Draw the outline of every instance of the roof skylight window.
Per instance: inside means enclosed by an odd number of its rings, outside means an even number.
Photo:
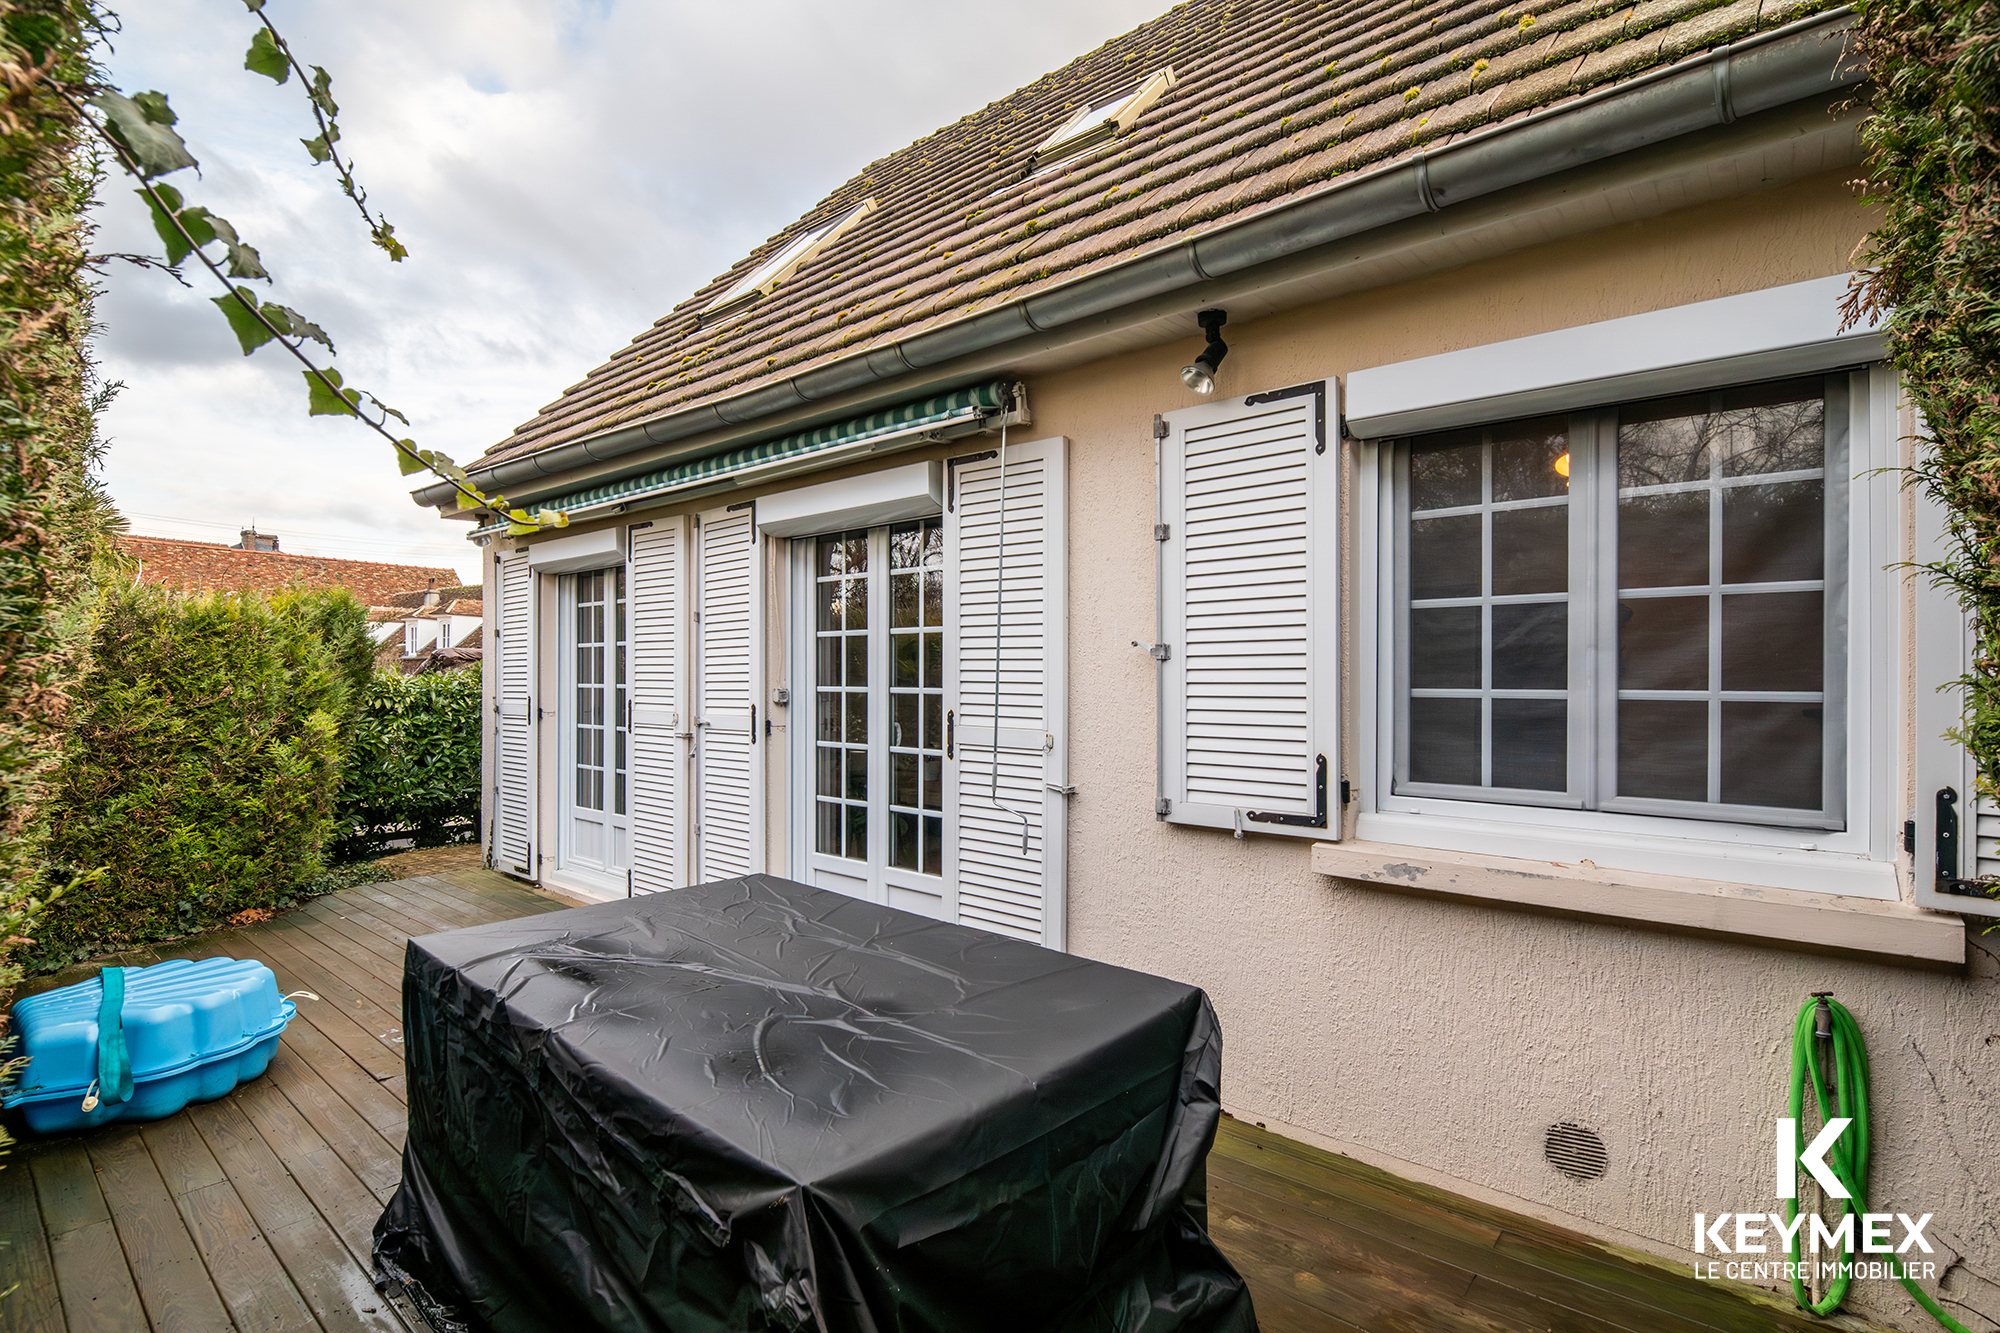
[[[710,316],[738,307],[769,294],[865,219],[878,205],[871,197],[836,221],[796,237],[709,303],[703,315]]]
[[[1088,107],[1079,112],[1036,148],[1030,163],[1030,174],[1036,174],[1077,156],[1130,129],[1139,117],[1177,83],[1173,70],[1169,67],[1155,72],[1131,91],[1102,104]]]

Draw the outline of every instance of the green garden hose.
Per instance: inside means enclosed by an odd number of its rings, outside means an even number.
[[[1800,1154],[1799,1129],[1807,1084],[1813,1087],[1822,1124],[1839,1116],[1853,1121],[1824,1154],[1824,1162],[1852,1197],[1836,1201],[1841,1215],[1866,1213],[1865,1186],[1869,1163],[1869,1069],[1864,1042],[1854,1016],[1828,994],[1808,999],[1800,1009],[1794,1028],[1789,1110],[1794,1130],[1790,1150],[1795,1172]],[[1853,1281],[1851,1269],[1838,1275],[1826,1293],[1816,1304],[1799,1274],[1798,1235],[1790,1233],[1786,1250],[1795,1300],[1800,1307],[1816,1315],[1829,1315],[1840,1307]],[[1893,1254],[1887,1257],[1890,1270],[1923,1308],[1952,1333],[1970,1333],[1913,1280]],[[1785,1202],[1785,1219],[1788,1227],[1796,1220],[1798,1204],[1795,1198]],[[1850,1233],[1843,1248],[1847,1260],[1854,1259],[1856,1238]],[[1822,1039],[1830,1051],[1831,1080],[1820,1056]],[[1819,1017],[1823,1007],[1830,1019],[1823,1037]]]

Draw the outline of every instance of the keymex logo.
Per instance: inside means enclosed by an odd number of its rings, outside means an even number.
[[[1844,1202],[1839,1220],[1831,1225],[1817,1213],[1796,1211],[1789,1222],[1781,1212],[1694,1214],[1694,1250],[1699,1254],[1781,1256],[1770,1261],[1710,1260],[1694,1264],[1694,1275],[1702,1279],[1885,1278],[1896,1276],[1889,1262],[1854,1258],[1858,1254],[1935,1253],[1924,1232],[1933,1214],[1846,1212]],[[1828,1200],[1847,1201],[1852,1195],[1826,1163],[1825,1155],[1853,1121],[1839,1116],[1828,1120],[1815,1138],[1794,1158],[1798,1123],[1792,1118],[1777,1118],[1775,1135],[1776,1193],[1780,1199],[1797,1199],[1797,1168],[1802,1166]],[[1936,1263],[1903,1261],[1899,1266],[1912,1277],[1936,1277]]]

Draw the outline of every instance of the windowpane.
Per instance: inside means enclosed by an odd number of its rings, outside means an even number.
[[[905,811],[893,811],[891,815],[890,828],[891,837],[890,864],[895,867],[913,870],[918,868],[920,857],[918,842],[919,816]]]
[[[921,564],[924,524],[903,524],[890,528],[891,568],[896,569],[912,568]]]
[[[892,756],[893,788],[891,799],[894,804],[914,808],[920,804],[919,780],[918,771],[919,757],[913,754],[896,754]]]
[[[823,796],[837,797],[840,793],[842,777],[842,751],[835,747],[821,746],[816,748],[817,760],[816,793]]]
[[[845,641],[845,683],[849,688],[865,687],[868,682],[868,639],[864,636],[848,636]]]
[[[1619,687],[1626,689],[1663,690],[1707,690],[1709,672],[1709,597],[1630,598],[1619,603]]]
[[[823,741],[837,741],[841,739],[841,723],[842,695],[833,691],[821,691],[818,695],[818,714],[817,739]]]
[[[928,626],[941,626],[943,622],[943,594],[942,573],[937,571],[923,573],[923,625]]]
[[[1569,561],[1569,506],[1552,505],[1516,510],[1498,510],[1492,514],[1492,594],[1499,596],[1564,592],[1568,587]]]
[[[1409,612],[1410,636],[1410,680],[1413,688],[1456,688],[1477,689],[1481,686],[1482,610],[1477,606],[1441,608],[1414,608]]]
[[[919,582],[923,576],[916,573],[891,575],[891,625],[895,628],[916,627],[919,622]]]
[[[823,637],[817,640],[816,659],[816,683],[824,685],[838,685],[840,681],[841,662],[840,653],[840,639],[832,637]]]
[[[1822,381],[1815,379],[1750,386],[1718,392],[1715,404],[1723,475],[1730,477],[1821,468],[1825,462],[1824,402]]]
[[[920,726],[919,694],[897,694],[893,698],[893,713],[894,723],[890,742],[892,746],[918,747]]]
[[[841,836],[842,826],[841,805],[828,801],[818,801],[816,805],[816,827],[815,850],[821,853],[838,856],[842,853]]]
[[[841,628],[841,615],[844,599],[840,582],[818,584],[815,590],[816,618],[817,628],[823,630],[836,630]]]
[[[866,861],[867,854],[868,807],[864,804],[849,804],[842,807],[845,813],[846,841],[845,855],[849,858]]]
[[[1568,609],[1565,603],[1495,605],[1491,608],[1493,641],[1492,658],[1492,686],[1496,689],[1564,689],[1568,682]],[[1496,763],[1498,739],[1496,712]]]
[[[1619,587],[1624,588],[1682,587],[1709,583],[1709,490],[1693,491],[1620,498],[1618,510]]]
[[[844,599],[843,628],[850,631],[864,629],[868,626],[867,583],[866,579],[850,579],[844,581]]]
[[[1823,593],[1815,592],[1728,595],[1721,597],[1721,687],[1725,690],[1770,691],[1820,691],[1824,681],[1824,651]]]
[[[1622,796],[1699,802],[1707,800],[1707,771],[1708,705],[1702,702],[1625,700],[1619,706],[1618,735],[1618,794]]]
[[[1482,553],[1482,517],[1476,514],[1415,521],[1411,525],[1410,552],[1411,597],[1416,600],[1477,596],[1481,593]]]
[[[922,808],[939,811],[943,804],[942,779],[942,757],[938,755],[926,755],[921,758],[922,780]]]
[[[1658,400],[1619,408],[1618,445],[1618,484],[1622,489],[1708,480],[1712,472],[1714,424],[1707,415],[1711,396],[1705,393]]]
[[[845,771],[844,798],[853,801],[865,801],[868,796],[868,755],[866,749],[849,749],[845,752]]]
[[[1411,482],[1410,509],[1417,511],[1477,504],[1481,499],[1482,451],[1478,432],[1463,432],[1439,438],[1436,443],[1420,445],[1412,452],[1410,467]]]
[[[1823,704],[1726,702],[1721,704],[1721,798],[1725,803],[1795,809],[1819,809],[1824,798],[1822,773],[1824,722]]]
[[[1493,431],[1493,501],[1500,502],[1561,495],[1568,493],[1570,464],[1566,418],[1550,418],[1516,423]]]
[[[942,818],[937,816],[922,816],[923,842],[922,873],[935,876],[942,874]]]
[[[866,744],[868,736],[867,711],[868,699],[866,693],[849,693],[844,696],[846,720],[844,739],[850,744]]]
[[[1495,699],[1492,704],[1492,785],[1496,787],[1559,792],[1567,788],[1567,701],[1538,699]]]
[[[1818,580],[1824,577],[1824,484],[1819,480],[1733,487],[1722,491],[1723,582],[1736,583]]]
[[[942,632],[924,633],[924,687],[931,689],[941,689],[944,683],[943,636]]]
[[[900,635],[894,639],[894,670],[893,687],[900,689],[915,688],[919,682],[919,638],[915,635]]]
[[[1414,698],[1410,700],[1410,777],[1413,782],[1466,785],[1479,785],[1481,776],[1481,702],[1477,699]]]

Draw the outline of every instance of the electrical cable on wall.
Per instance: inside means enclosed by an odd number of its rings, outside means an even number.
[[[1021,820],[1022,856],[1030,855],[1030,822],[1027,815],[1004,804],[998,794],[1001,706],[1001,671],[1003,654],[1006,532],[1008,488],[1007,457],[1007,425],[1003,419],[998,455],[999,479],[997,553],[994,612],[995,620],[993,668],[993,712],[988,803],[995,809]]]

